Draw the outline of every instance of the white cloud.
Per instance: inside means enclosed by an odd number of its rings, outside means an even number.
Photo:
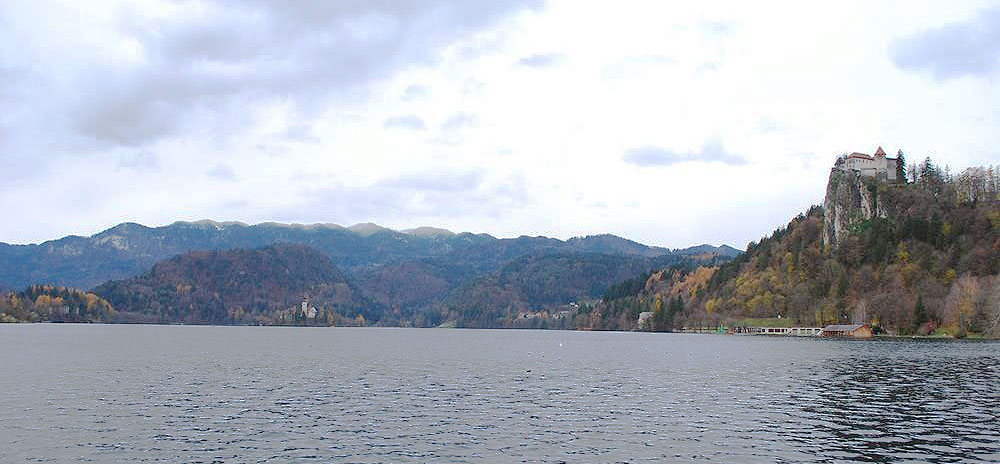
[[[295,3],[151,0],[141,3],[58,4],[43,1],[0,4],[0,171],[0,208],[18,212],[18,220],[0,224],[0,241],[20,243],[95,232],[126,219],[154,225],[185,219],[354,223],[372,221],[399,228],[428,225],[508,236],[543,234],[561,237],[608,232],[667,247],[726,242],[741,248],[821,199],[829,165],[839,152],[904,149],[911,160],[930,155],[953,167],[993,160],[1000,137],[995,109],[999,96],[987,58],[995,47],[979,47],[973,28],[990,27],[988,2],[878,4],[851,2],[833,5],[788,2],[765,9],[743,2],[677,3],[633,1],[607,3],[566,0],[487,2],[436,0]]]
[[[385,128],[394,128],[405,129],[422,130],[426,128],[426,124],[424,123],[423,119],[416,115],[405,115],[388,118],[383,124]]]
[[[524,66],[538,68],[549,67],[557,64],[566,57],[560,53],[542,53],[540,54],[535,54],[528,56],[526,56],[518,60],[519,64]]]

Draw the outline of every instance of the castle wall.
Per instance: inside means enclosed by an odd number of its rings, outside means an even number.
[[[883,176],[889,180],[896,180],[896,173],[897,159],[883,156],[877,156],[873,159],[869,159],[860,157],[849,157],[844,164],[842,168],[846,169],[859,171],[862,176],[869,177],[879,177]]]

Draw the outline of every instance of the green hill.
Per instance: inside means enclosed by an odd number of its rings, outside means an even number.
[[[363,299],[326,255],[303,245],[278,244],[251,250],[242,249],[189,252],[158,263],[149,271],[134,278],[106,283],[96,288],[95,293],[113,304],[118,321],[207,324],[279,324],[324,325],[352,323],[358,315],[376,320],[382,315],[379,307]],[[307,296],[309,306],[316,308],[316,314],[311,316],[301,311],[301,302]]]
[[[574,326],[573,319],[599,299],[613,284],[676,261],[708,263],[729,259],[715,256],[697,257],[683,257],[670,255],[653,258],[631,255],[613,255],[589,253],[545,252],[524,256],[512,261],[497,271],[477,279],[451,292],[441,305],[437,315],[442,320],[455,321],[459,327],[533,327],[570,328]],[[560,319],[556,321],[549,317],[560,313]]]
[[[927,159],[919,167],[909,183],[894,183],[859,176],[855,172],[835,170],[831,173],[824,205],[813,207],[757,243],[751,243],[744,254],[716,269],[702,269],[696,280],[690,270],[653,274],[636,294],[617,298],[597,309],[605,311],[604,320],[619,321],[610,328],[635,328],[634,318],[616,316],[623,311],[654,311],[681,298],[684,307],[675,311],[670,327],[739,323],[746,318],[782,318],[806,326],[853,321],[870,323],[885,334],[913,334],[944,333],[961,336],[970,332],[998,335],[1000,317],[1000,179],[993,168],[970,168],[955,176],[949,176]]]

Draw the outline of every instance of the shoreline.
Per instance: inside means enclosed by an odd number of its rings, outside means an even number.
[[[948,335],[878,335],[868,338],[811,336],[761,333],[747,334],[711,332],[690,332],[674,331],[668,332],[605,330],[586,328],[553,329],[545,328],[481,327],[443,327],[439,326],[429,327],[397,326],[320,326],[225,324],[195,324],[140,322],[77,322],[43,321],[30,322],[26,321],[0,323],[0,327],[6,326],[51,324],[56,325],[95,325],[118,326],[177,326],[200,327],[250,327],[273,328],[308,328],[312,329],[335,328],[420,329],[473,330],[521,330],[561,332],[565,331],[578,332],[603,332],[696,335],[729,335],[743,337],[757,337],[803,339],[850,340],[931,340],[954,341],[1000,341],[1000,337],[990,337],[979,334],[973,334],[960,338]]]

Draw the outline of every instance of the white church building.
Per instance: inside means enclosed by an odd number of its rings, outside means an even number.
[[[863,176],[881,178],[889,180],[897,180],[897,172],[898,158],[888,158],[882,147],[878,147],[873,156],[862,153],[855,152],[844,156],[838,159],[835,167],[841,169],[858,171]]]

